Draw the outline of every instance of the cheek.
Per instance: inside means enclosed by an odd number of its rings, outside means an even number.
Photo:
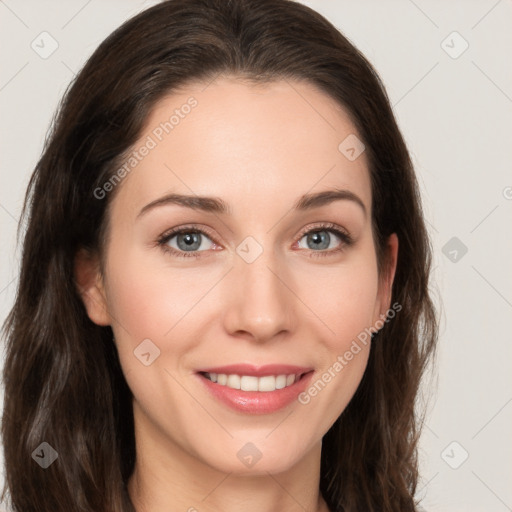
[[[153,418],[164,432],[167,417],[174,418],[173,428],[186,433],[187,427],[181,424],[181,419],[195,416],[199,413],[194,408],[194,401],[188,400],[174,376],[180,381],[183,376],[180,372],[181,367],[188,367],[189,352],[201,337],[198,319],[202,316],[201,299],[219,278],[214,276],[181,268],[162,267],[161,258],[158,265],[148,255],[136,250],[113,250],[110,255],[108,269],[108,305],[115,329],[116,344],[123,373],[140,409],[144,410],[146,416]]]
[[[167,268],[161,264],[161,260],[156,264],[142,252],[133,251],[132,253],[126,252],[124,258],[116,258],[114,252],[110,261],[108,286],[109,296],[109,310],[114,320],[127,335],[134,341],[152,337],[159,341],[172,337],[174,333],[186,326],[188,322],[184,321],[214,282],[211,274],[184,268]],[[175,349],[179,347],[179,336],[177,336]]]
[[[108,307],[112,320],[120,362],[127,381],[134,393],[142,403],[149,403],[162,393],[169,384],[170,378],[165,369],[173,373],[177,366],[183,365],[186,361],[191,348],[198,336],[193,336],[197,331],[197,307],[205,290],[212,288],[211,277],[196,275],[184,269],[167,269],[155,265],[153,261],[141,252],[133,250],[118,251],[112,250],[109,258],[107,287]]]
[[[376,261],[371,250],[364,252],[359,252],[357,256],[329,272],[304,273],[310,277],[303,281],[303,295],[307,289],[315,291],[308,294],[308,305],[319,317],[323,326],[322,331],[326,333],[323,339],[321,365],[310,385],[299,398],[299,402],[308,410],[312,417],[322,418],[323,429],[328,429],[346,407],[359,385],[367,365],[371,340],[371,331],[378,292],[378,277]]]
[[[299,293],[301,297],[325,327],[322,331],[328,334],[324,339],[329,348],[331,353],[345,351],[352,341],[362,332],[372,326],[376,306],[378,299],[378,278],[377,265],[372,246],[368,243],[366,248],[351,253],[338,265],[331,265],[328,269],[320,266],[316,269],[312,267],[294,270],[300,277]]]

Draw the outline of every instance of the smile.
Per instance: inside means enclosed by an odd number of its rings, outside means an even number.
[[[215,401],[236,411],[247,414],[271,414],[292,405],[296,400],[298,395],[308,386],[315,372],[312,368],[285,364],[275,364],[260,366],[245,364],[233,364],[224,366],[205,368],[201,368],[196,374],[205,390]]]

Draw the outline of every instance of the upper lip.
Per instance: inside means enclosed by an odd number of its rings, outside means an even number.
[[[293,374],[297,375],[301,375],[310,371],[314,368],[283,364],[270,364],[258,366],[240,363],[222,366],[203,368],[197,371],[200,373],[233,374],[248,376],[253,376],[260,377],[274,375],[289,375]]]

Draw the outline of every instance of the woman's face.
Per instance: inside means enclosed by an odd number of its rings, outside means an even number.
[[[379,279],[371,221],[371,187],[366,155],[356,138],[356,129],[345,112],[333,100],[307,83],[282,81],[256,86],[229,77],[210,84],[195,84],[162,100],[154,109],[127,165],[117,175],[119,179],[101,188],[107,193],[118,186],[109,214],[110,229],[104,278],[87,281],[84,297],[90,318],[100,325],[112,325],[124,375],[134,395],[134,413],[138,438],[155,440],[164,452],[183,453],[224,472],[259,473],[285,471],[320,445],[322,437],[345,408],[362,379],[369,353],[368,328],[378,324],[388,308],[397,250],[396,236],[389,239],[392,268],[387,279]],[[338,198],[316,195],[338,190]],[[218,374],[214,383],[203,372]],[[185,232],[172,235],[171,230],[180,228]]]

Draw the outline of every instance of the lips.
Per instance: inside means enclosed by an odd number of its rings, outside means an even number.
[[[245,364],[236,364],[224,366],[204,368],[197,372],[201,381],[211,395],[224,404],[237,411],[252,414],[266,414],[275,412],[289,405],[306,387],[311,379],[313,372],[312,368],[299,366],[276,364],[257,366]]]

